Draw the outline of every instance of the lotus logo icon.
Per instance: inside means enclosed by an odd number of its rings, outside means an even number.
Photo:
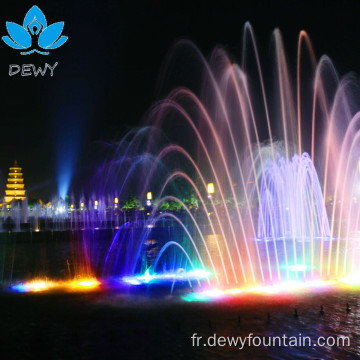
[[[65,22],[58,22],[48,26],[45,16],[38,6],[34,6],[27,12],[22,26],[12,22],[6,22],[6,26],[9,36],[3,36],[2,39],[7,45],[15,49],[28,50],[19,52],[22,55],[28,55],[36,52],[43,55],[49,55],[49,51],[42,51],[58,48],[66,42],[68,38],[67,36],[61,36]]]

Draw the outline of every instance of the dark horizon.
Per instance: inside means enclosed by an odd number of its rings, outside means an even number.
[[[305,29],[312,39],[317,58],[326,52],[333,61],[340,75],[353,71],[360,75],[360,24],[357,18],[359,7],[357,1],[335,2],[328,3],[321,1],[307,5],[300,1],[274,2],[257,1],[250,2],[228,1],[220,3],[211,3],[203,1],[169,3],[163,0],[153,1],[120,2],[111,0],[102,2],[88,1],[69,2],[65,1],[55,3],[50,1],[5,3],[0,18],[1,37],[7,35],[5,23],[9,21],[21,24],[27,11],[34,5],[38,5],[44,13],[49,23],[65,21],[63,34],[69,36],[68,42],[48,56],[36,55],[22,56],[1,41],[0,75],[3,84],[1,106],[4,132],[0,160],[0,195],[3,196],[8,170],[16,159],[23,168],[25,184],[30,198],[38,197],[48,199],[57,192],[57,177],[59,157],[65,156],[64,163],[72,163],[75,171],[81,174],[86,166],[82,161],[93,148],[96,141],[111,141],[120,138],[129,127],[140,125],[144,115],[154,101],[165,94],[157,93],[160,70],[168,52],[176,41],[184,38],[193,41],[207,57],[216,45],[221,45],[227,50],[234,61],[240,61],[242,28],[246,21],[250,21],[255,31],[263,63],[269,59],[271,31],[278,26],[282,32],[290,66],[295,67],[297,38],[300,30]],[[9,77],[9,64],[33,64],[43,67],[45,63],[52,65],[58,61],[53,77],[23,77],[16,75]]]

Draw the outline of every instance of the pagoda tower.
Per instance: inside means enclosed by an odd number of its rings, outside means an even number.
[[[8,205],[11,201],[16,200],[25,200],[26,196],[26,194],[22,170],[22,168],[18,166],[18,164],[16,160],[15,160],[14,164],[9,170],[9,179],[8,177],[5,193],[5,201]]]

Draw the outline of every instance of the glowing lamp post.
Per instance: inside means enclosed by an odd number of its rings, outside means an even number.
[[[80,205],[81,211],[85,210],[84,209],[84,204],[82,201]]]
[[[207,186],[208,197],[211,198],[212,196],[215,192],[215,188],[213,183],[208,183]]]
[[[97,210],[98,208],[99,203],[98,200],[95,200],[94,203],[94,209]]]
[[[114,200],[114,204],[115,210],[118,206],[119,201],[117,197],[115,197]]]
[[[147,195],[147,203],[146,201],[147,206],[151,206],[152,202],[152,192],[148,192]]]

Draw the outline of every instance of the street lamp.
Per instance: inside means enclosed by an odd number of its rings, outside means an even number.
[[[147,206],[151,206],[152,198],[152,192],[147,192],[147,203],[146,201]]]
[[[211,198],[212,194],[216,193],[215,192],[215,188],[213,183],[208,183],[207,186],[208,197]]]

